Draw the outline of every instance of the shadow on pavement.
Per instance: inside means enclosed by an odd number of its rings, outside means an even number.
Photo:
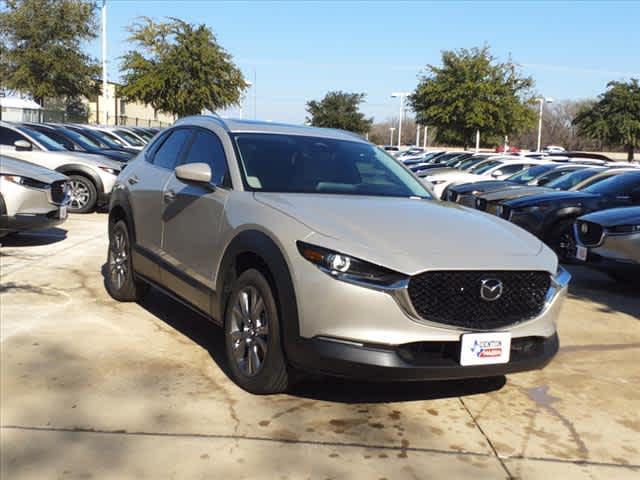
[[[640,284],[614,280],[605,274],[582,266],[568,264],[567,268],[572,275],[569,291],[569,296],[572,298],[595,302],[602,313],[623,312],[640,320]]]
[[[360,403],[381,403],[439,399],[486,393],[499,390],[506,384],[506,378],[502,376],[492,378],[418,382],[364,382],[320,376],[303,376],[288,394],[295,397],[349,404]],[[185,336],[206,350],[226,376],[230,378],[225,352],[223,330],[209,320],[156,289],[152,288],[139,305],[172,328]]]
[[[22,247],[39,246],[53,244],[64,240],[67,236],[67,230],[59,228],[50,228],[52,229],[30,232],[25,232],[13,234],[0,238],[0,244],[4,247]]]

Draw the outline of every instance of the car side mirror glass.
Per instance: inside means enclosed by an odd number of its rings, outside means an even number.
[[[14,142],[14,146],[17,152],[18,151],[30,151],[33,149],[33,145],[29,142],[25,140],[18,140]]]
[[[206,163],[198,162],[200,163],[191,163],[178,166],[175,170],[175,174],[177,178],[187,183],[210,184],[212,177],[212,172],[210,166]]]

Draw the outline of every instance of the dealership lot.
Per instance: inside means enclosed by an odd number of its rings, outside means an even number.
[[[276,470],[281,478],[429,478],[445,471],[451,478],[541,478],[556,474],[562,478],[636,478],[640,473],[640,391],[640,305],[637,288],[613,282],[595,272],[570,267],[575,277],[560,322],[561,351],[545,370],[496,379],[406,384],[368,384],[337,380],[305,380],[291,394],[259,397],[242,391],[226,377],[221,330],[155,290],[140,304],[118,304],[106,294],[101,273],[106,257],[106,214],[73,216],[60,228],[4,240],[0,253],[1,332],[2,478],[98,478],[215,476],[219,478],[273,478]]]

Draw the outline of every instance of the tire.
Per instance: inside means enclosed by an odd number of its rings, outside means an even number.
[[[575,253],[575,241],[573,237],[572,228],[575,219],[566,219],[558,222],[552,227],[549,233],[547,245],[557,254],[558,258],[561,263],[571,263],[573,256]]]
[[[71,187],[71,199],[68,208],[70,213],[88,213],[93,211],[96,205],[98,197],[97,189],[92,180],[82,175],[69,175],[69,183]]]
[[[225,334],[225,349],[230,372],[234,381],[242,388],[254,394],[272,394],[286,391],[289,385],[289,377],[288,366],[282,349],[278,309],[272,290],[267,280],[258,270],[250,269],[242,273],[233,283],[225,314],[224,330]],[[248,308],[242,308],[244,298]]]
[[[119,301],[126,302],[139,301],[146,293],[149,287],[146,283],[136,279],[134,274],[131,255],[131,248],[130,237],[127,225],[123,220],[117,221],[111,230],[109,242],[107,264],[107,270],[105,273],[105,285],[108,292],[113,298]]]

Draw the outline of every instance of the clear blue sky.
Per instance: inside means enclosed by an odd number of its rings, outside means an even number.
[[[559,99],[575,99],[593,97],[602,92],[609,80],[640,77],[640,2],[532,2],[330,2],[241,2],[130,0],[108,0],[109,80],[118,80],[119,57],[129,48],[125,27],[137,17],[145,15],[157,19],[172,16],[196,23],[204,23],[213,30],[222,46],[229,52],[250,81],[256,73],[257,118],[300,123],[305,119],[305,101],[320,98],[328,91],[337,89],[368,94],[363,110],[380,121],[397,114],[398,100],[389,98],[392,91],[410,91],[415,88],[419,72],[427,64],[439,64],[441,50],[478,46],[488,43],[497,57],[504,60],[510,54],[536,82],[536,90],[541,94]],[[250,90],[245,104],[245,116],[253,117],[253,94]],[[89,53],[100,58],[100,38],[89,45]],[[228,113],[237,116],[237,109]]]

